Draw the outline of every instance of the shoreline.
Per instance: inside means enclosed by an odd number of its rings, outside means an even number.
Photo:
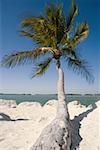
[[[0,95],[0,99],[9,100],[16,100],[17,105],[18,104],[22,102],[30,101],[31,102],[35,102],[35,101],[39,102],[43,105],[48,101],[51,99],[57,99],[57,95],[48,94],[42,95],[44,94],[40,95],[42,94],[34,95],[9,95],[5,94],[7,95]],[[100,101],[100,97],[99,95],[97,96],[98,95],[92,96],[94,95],[90,96],[91,95],[85,96],[87,95],[83,96],[83,95],[81,96],[77,95],[79,96],[73,95],[67,95],[66,98],[67,102],[69,103],[69,102],[77,100],[80,101],[81,104],[86,106],[90,106],[89,105],[94,103],[98,101],[99,99]]]

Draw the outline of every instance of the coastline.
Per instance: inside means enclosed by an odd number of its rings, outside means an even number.
[[[36,101],[41,103],[43,106],[48,100],[53,99],[57,99],[57,95],[55,94],[37,94],[33,95],[27,94],[2,94],[4,95],[0,95],[0,99],[11,100],[9,99],[16,100],[17,104],[21,103],[22,102],[28,101],[32,102]],[[100,100],[100,95],[93,95],[95,94],[90,95],[84,94],[86,95],[76,95],[78,94],[72,95],[66,94],[66,98],[67,102],[75,101],[76,100],[80,101],[81,104],[86,106],[90,106],[88,105],[93,104],[99,100]]]

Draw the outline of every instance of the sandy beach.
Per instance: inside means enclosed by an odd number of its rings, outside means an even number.
[[[51,100],[47,102],[44,106],[41,106],[41,104],[37,102],[24,102],[17,105],[15,101],[14,100],[10,101],[11,100],[8,101],[0,100],[0,150],[29,150],[30,148],[35,142],[44,128],[49,124],[51,123],[51,121],[56,117],[57,100]],[[86,107],[82,105],[77,101],[73,101],[73,102],[68,103],[68,107],[71,121],[72,128],[73,142],[72,150],[76,149],[79,150],[90,150],[88,149],[95,150],[99,150],[100,146],[99,144],[100,142],[100,122],[99,118],[100,112],[100,101],[99,101],[94,104],[87,107]]]

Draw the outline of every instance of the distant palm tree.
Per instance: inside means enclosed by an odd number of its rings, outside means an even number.
[[[70,68],[71,66],[75,72],[77,71],[83,75],[89,82],[93,80],[86,62],[79,57],[77,53],[77,45],[88,36],[89,28],[88,24],[85,22],[81,23],[76,26],[74,22],[74,17],[78,15],[78,7],[73,3],[70,11],[68,17],[64,16],[63,8],[61,4],[59,5],[47,5],[45,9],[45,13],[44,16],[34,17],[29,18],[25,19],[22,21],[22,25],[23,31],[21,31],[21,35],[25,36],[30,38],[37,43],[38,47],[30,51],[23,51],[11,54],[4,57],[2,61],[3,66],[12,67],[16,67],[14,66],[27,63],[31,60],[35,67],[35,71],[32,77],[38,76],[43,74],[49,67],[52,61],[55,61],[58,72],[59,79],[58,80],[58,113],[60,117],[68,117],[68,113],[66,113],[67,108],[64,107],[65,103],[64,82],[64,74],[62,69],[61,68],[61,63],[62,57]],[[44,57],[44,61],[40,59]]]

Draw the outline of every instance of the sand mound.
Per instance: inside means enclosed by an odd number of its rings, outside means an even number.
[[[39,136],[44,127],[45,127],[55,118],[57,109],[57,101],[55,100],[51,100],[47,102],[44,106],[41,106],[41,104],[36,102],[24,102],[18,105],[16,105],[16,108],[12,108],[13,104],[13,100],[11,105],[11,102],[9,108],[8,102],[3,101],[2,99],[2,103],[0,100],[0,150],[29,150],[29,149],[35,142]],[[69,103],[68,106],[69,111],[73,130],[72,129],[73,139],[73,145],[72,150],[74,150],[77,146],[77,150],[87,150],[89,149],[94,150],[98,150],[100,147],[99,143],[100,143],[99,139],[100,123],[99,117],[100,113],[100,101],[97,102],[97,103],[87,107],[81,105],[78,101],[74,101]],[[5,103],[6,107],[3,107]],[[14,103],[15,105],[15,100]]]

